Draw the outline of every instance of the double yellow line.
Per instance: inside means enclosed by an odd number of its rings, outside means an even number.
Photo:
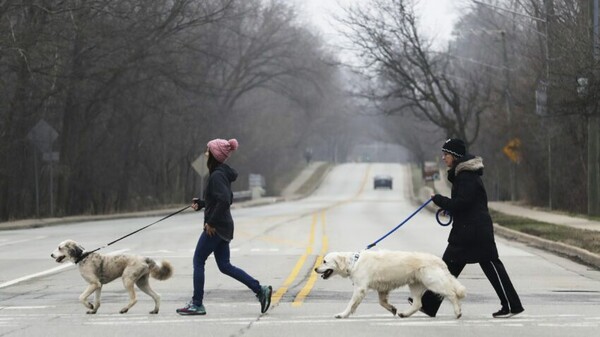
[[[292,283],[294,282],[302,268],[305,264],[307,259],[313,252],[313,248],[315,241],[317,226],[319,222],[319,215],[320,213],[321,231],[321,249],[313,268],[310,271],[320,264],[328,248],[328,241],[325,229],[325,210],[313,214],[309,236],[309,242],[304,253],[297,261],[294,267],[282,285],[275,293],[272,297],[272,305],[276,305],[287,292]],[[311,274],[305,285],[296,297],[292,305],[295,306],[300,306],[313,287],[317,277],[316,273],[311,272]]]
[[[321,249],[313,266],[310,270],[310,275],[304,286],[296,296],[292,304],[293,307],[298,307],[302,305],[304,301],[311,291],[318,277],[317,273],[312,271],[322,263],[324,256],[327,252],[328,248],[328,238],[326,234],[326,220],[325,215],[327,210],[355,200],[363,192],[368,180],[371,167],[370,164],[363,178],[359,191],[350,199],[336,203],[326,209],[313,213],[309,237],[309,242],[303,255],[297,261],[294,267],[280,288],[275,293],[272,297],[272,305],[277,305],[281,299],[287,292],[292,284],[296,279],[299,273],[306,262],[307,258],[313,253],[313,247],[315,243],[316,230],[318,225],[320,215],[321,229]]]

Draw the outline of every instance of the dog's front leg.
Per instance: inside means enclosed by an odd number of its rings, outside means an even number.
[[[95,291],[94,297],[95,295],[94,308],[93,306],[94,313],[99,309],[101,301],[100,302],[102,287],[102,285],[100,285]]]
[[[97,307],[96,307],[91,303],[87,300],[90,295],[102,286],[100,282],[93,282],[95,283],[90,283],[84,292],[80,295],[79,299],[83,304],[86,308],[91,309],[86,313],[91,314],[95,314],[97,310]],[[97,297],[95,302],[99,302],[99,297]]]
[[[355,287],[353,295],[344,312],[335,315],[335,318],[346,318],[351,314],[353,314],[358,306],[364,298],[366,294],[367,289],[365,288],[359,287]]]

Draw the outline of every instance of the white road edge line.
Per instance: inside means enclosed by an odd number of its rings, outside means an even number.
[[[60,271],[75,266],[74,264],[69,262],[69,263],[50,269],[37,273],[28,275],[26,276],[2,283],[0,283],[0,289],[8,287],[16,284],[22,282],[35,278],[59,272]],[[115,251],[111,252],[106,255],[113,255],[122,253],[130,249],[122,249]]]
[[[49,275],[70,267],[74,267],[74,264],[70,263],[69,264],[63,265],[44,271],[19,278],[3,283],[0,284],[0,289],[11,286],[18,283],[32,279],[38,277]]]

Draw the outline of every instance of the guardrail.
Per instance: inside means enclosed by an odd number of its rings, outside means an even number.
[[[244,190],[246,191],[237,191],[233,192],[233,199],[236,201],[240,201],[251,200],[252,198],[252,191],[248,190]]]

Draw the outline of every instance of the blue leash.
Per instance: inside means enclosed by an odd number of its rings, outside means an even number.
[[[433,199],[429,199],[416,210],[401,223],[394,228],[386,234],[371,244],[369,244],[365,249],[369,249],[377,245],[378,243],[386,238],[403,225],[430,203]],[[441,208],[436,214],[436,218],[438,223],[443,226],[447,226],[451,224],[452,220],[452,216],[447,213],[444,214],[450,216],[449,222],[445,223],[441,222],[439,217],[440,213],[444,212]]]

